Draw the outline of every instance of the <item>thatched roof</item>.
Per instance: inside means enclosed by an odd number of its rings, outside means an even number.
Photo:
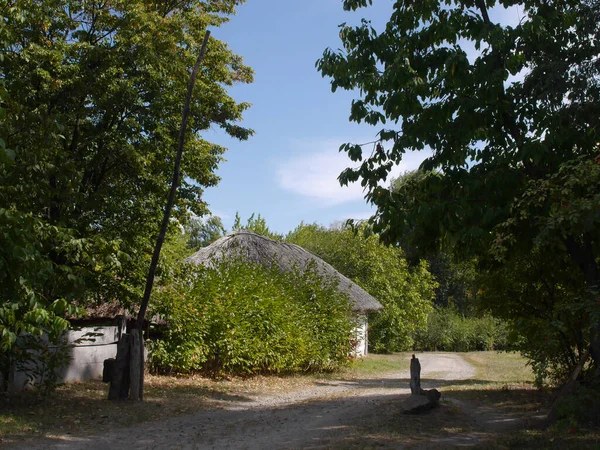
[[[376,299],[355,283],[343,275],[323,260],[297,245],[279,242],[246,230],[240,230],[228,234],[189,257],[184,261],[211,267],[215,261],[238,256],[250,261],[269,267],[276,266],[281,272],[290,271],[296,267],[301,270],[306,269],[309,264],[314,263],[316,270],[324,276],[330,277],[339,280],[339,290],[348,295],[353,304],[353,310],[363,312],[379,310],[384,308]]]

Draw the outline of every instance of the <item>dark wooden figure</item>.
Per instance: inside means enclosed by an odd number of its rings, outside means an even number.
[[[441,393],[435,389],[427,390],[423,390],[421,387],[421,378],[420,380],[421,366],[419,361],[413,353],[410,365],[410,383],[411,395],[403,401],[404,414],[415,414],[422,413],[438,406],[441,397]]]
[[[112,381],[112,377],[115,369],[116,359],[114,358],[109,358],[104,360],[103,372],[103,376],[102,381],[106,383],[108,383]]]
[[[137,401],[141,400],[141,384],[140,386],[141,379],[140,370],[141,368],[139,362],[143,356],[141,356],[143,341],[141,338],[141,330],[135,329],[131,332],[130,363],[129,371],[130,377],[130,400]]]
[[[111,400],[124,400],[128,398],[130,381],[130,357],[132,338],[130,334],[125,333],[121,337],[117,345],[117,355],[113,368],[110,384],[108,399]]]
[[[422,392],[420,378],[421,366],[419,361],[413,353],[410,365],[410,387],[412,395],[420,395]]]

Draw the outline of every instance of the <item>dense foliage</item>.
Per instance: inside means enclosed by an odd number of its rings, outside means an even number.
[[[593,314],[597,307],[594,297],[583,287],[582,276],[579,270],[566,255],[562,255],[563,260],[559,260],[559,256],[547,250],[529,253],[513,258],[501,267],[482,272],[480,279],[482,292],[479,299],[483,306],[492,310],[496,316],[507,321],[510,330],[509,341],[513,347],[521,351],[531,362],[538,384],[548,381],[559,382],[567,378],[571,371],[589,347],[590,329],[593,324]]]
[[[351,108],[350,120],[382,126],[372,152],[366,153],[361,145],[349,143],[341,147],[359,167],[345,170],[339,178],[343,184],[358,180],[368,189],[367,199],[378,207],[372,222],[374,229],[389,243],[405,242],[423,254],[447,246],[457,253],[489,260],[490,253],[503,262],[547,248],[561,272],[568,257],[581,270],[580,287],[598,299],[600,240],[600,222],[598,169],[600,104],[600,2],[593,0],[526,1],[414,1],[396,1],[389,22],[379,31],[366,20],[357,26],[341,25],[342,51],[326,50],[317,65],[322,75],[331,77],[332,90],[340,88],[359,93]],[[417,177],[395,190],[380,185],[407,151],[431,150],[422,165],[423,177]],[[587,336],[598,376],[600,367],[600,304],[593,302],[590,327],[580,327],[579,331]],[[510,26],[494,20],[494,13],[510,7],[518,10],[520,22]],[[344,9],[352,10],[367,7],[371,0],[344,0]]]
[[[168,329],[162,338],[151,344],[151,365],[156,371],[183,373],[198,371],[219,375],[331,370],[348,362],[354,347],[354,321],[347,296],[338,293],[336,283],[321,278],[315,271],[309,270],[303,273],[280,273],[262,266],[237,260],[222,262],[214,269],[199,267],[185,267],[176,282],[164,287],[158,296],[157,311],[168,318]]]
[[[424,262],[410,269],[401,248],[388,247],[380,243],[378,236],[369,233],[368,227],[360,227],[355,230],[349,228],[329,229],[316,225],[302,224],[286,236],[286,241],[296,244],[315,254],[330,264],[338,271],[358,284],[375,298],[384,306],[383,310],[369,314],[369,346],[373,352],[388,352],[404,350],[412,348],[414,332],[425,328],[428,313],[432,310],[435,283]]]
[[[0,171],[0,332],[2,356],[18,342],[20,332],[39,333],[50,328],[54,334],[65,328],[64,313],[74,313],[73,304],[117,298],[124,303],[139,300],[153,242],[169,187],[183,103],[190,71],[197,56],[206,28],[224,23],[240,0],[192,0],[173,2],[64,0],[36,1],[2,2],[1,50]],[[237,125],[248,104],[234,102],[225,89],[235,83],[252,81],[252,71],[220,41],[211,38],[193,97],[182,169],[181,186],[175,209],[176,218],[184,224],[190,211],[198,215],[206,214],[206,205],[200,200],[203,188],[218,183],[214,171],[225,149],[202,139],[200,132],[218,125],[233,137],[245,140],[252,132]]]
[[[185,234],[187,237],[187,247],[191,250],[196,251],[201,248],[209,245],[220,238],[226,233],[220,216],[211,216],[204,218],[196,217],[192,218],[185,228]]]
[[[437,307],[428,317],[426,330],[417,333],[415,339],[415,348],[422,351],[476,351],[499,350],[507,348],[508,340],[508,331],[506,325],[500,320],[488,315],[478,316],[464,316],[452,307]]]
[[[242,224],[241,218],[237,212],[236,213],[234,223],[232,227],[232,231],[240,230],[244,229],[270,238],[279,241],[283,240],[283,235],[273,231],[269,228],[264,217],[259,213],[258,214],[252,213],[248,219],[245,225]]]
[[[467,315],[473,314],[477,312],[477,299],[478,295],[476,259],[462,260],[457,261],[450,251],[440,251],[436,254],[430,255],[425,258],[429,264],[429,270],[434,277],[437,283],[435,303],[437,306],[450,307],[455,307],[459,313]]]

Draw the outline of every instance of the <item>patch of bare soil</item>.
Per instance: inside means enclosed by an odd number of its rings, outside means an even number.
[[[291,392],[271,396],[260,395],[225,401],[216,409],[174,418],[166,417],[162,420],[115,430],[101,435],[73,436],[51,436],[40,441],[21,444],[18,448],[39,449],[210,449],[381,448],[443,448],[479,444],[494,434],[518,425],[518,418],[501,414],[494,410],[450,399],[442,402],[442,407],[420,417],[402,414],[401,405],[403,398],[410,394],[408,372],[397,372],[379,378],[350,380],[323,380]],[[424,354],[417,357],[421,360],[423,388],[439,387],[443,394],[443,382],[451,380],[467,380],[475,375],[475,369],[457,354]]]

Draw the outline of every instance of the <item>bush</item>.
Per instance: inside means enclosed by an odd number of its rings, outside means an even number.
[[[286,237],[286,241],[297,244],[319,256],[341,273],[359,285],[375,298],[384,306],[383,310],[369,314],[369,349],[376,353],[402,351],[412,348],[414,332],[425,327],[428,313],[433,310],[431,301],[434,297],[436,284],[425,262],[410,268],[401,248],[384,246],[379,239],[365,224],[359,225],[354,230],[347,227],[327,229],[317,225],[308,225],[302,224]]]
[[[459,314],[455,309],[448,307],[438,307],[428,317],[426,330],[415,334],[415,348],[421,350],[438,351],[479,351],[504,349],[507,345],[507,327],[503,322],[488,315],[480,317],[465,317]]]
[[[69,342],[65,333],[56,333],[49,330],[41,336],[30,334],[25,334],[18,340],[16,345],[11,352],[11,360],[7,362],[8,367],[12,363],[18,371],[23,373],[26,378],[25,385],[16,388],[35,388],[42,396],[46,396],[55,390],[59,383],[61,372],[67,367],[71,360],[71,350],[75,345]],[[0,386],[0,390],[4,387]]]
[[[323,279],[313,270],[282,274],[275,270],[237,260],[220,263],[214,270],[201,267],[186,267],[176,282],[161,291],[157,303],[159,312],[167,317],[168,330],[161,339],[151,344],[151,367],[158,371],[184,373],[199,371],[215,375],[232,374],[272,373],[331,370],[348,362],[353,349],[352,342],[354,323],[348,298],[337,291],[336,283]]]
[[[598,427],[600,424],[600,386],[578,384],[574,393],[560,399],[557,411],[557,419],[556,428],[561,431],[577,430],[581,427]]]
[[[597,303],[599,298],[597,292],[590,292],[583,288],[580,271],[568,257],[558,255],[551,251],[539,250],[518,255],[498,268],[491,269],[480,276],[482,293],[479,297],[482,306],[489,309],[497,317],[504,319],[510,328],[509,339],[512,348],[519,351],[529,360],[536,377],[536,385],[540,386],[544,384],[559,385],[565,383],[590,345],[592,326],[600,320],[600,310]],[[582,376],[594,371],[594,367],[584,367]]]

